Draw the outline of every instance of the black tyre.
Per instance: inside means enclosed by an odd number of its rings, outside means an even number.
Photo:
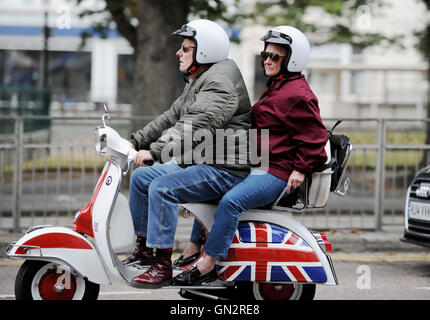
[[[17,300],[96,300],[99,293],[99,285],[91,282],[71,270],[67,266],[45,261],[27,260],[22,265],[18,272],[15,282],[15,295]]]

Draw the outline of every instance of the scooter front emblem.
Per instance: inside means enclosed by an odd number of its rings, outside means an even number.
[[[107,184],[105,185],[110,185],[112,181],[112,177],[110,176],[108,176],[105,183]]]

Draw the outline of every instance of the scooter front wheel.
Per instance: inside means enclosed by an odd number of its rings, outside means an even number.
[[[17,300],[96,300],[99,293],[99,285],[91,282],[85,279],[80,275],[74,272],[67,266],[55,263],[45,261],[27,260],[22,265],[18,272],[15,282],[15,295]]]

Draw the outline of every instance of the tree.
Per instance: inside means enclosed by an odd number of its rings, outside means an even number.
[[[182,90],[184,82],[178,70],[178,58],[174,55],[182,41],[171,34],[185,23],[191,13],[195,16],[214,20],[222,16],[227,10],[225,4],[219,0],[208,1],[200,0],[165,0],[161,1],[145,0],[105,0],[105,7],[101,10],[89,10],[82,12],[81,16],[96,14],[105,14],[105,18],[95,24],[92,29],[103,37],[107,36],[107,30],[114,25],[118,31],[130,44],[134,50],[135,66],[133,96],[132,100],[133,108],[133,115],[146,115],[155,116],[168,109],[174,100]],[[86,33],[82,36],[86,38],[90,35]]]
[[[221,19],[230,24],[241,23],[247,20],[268,25],[277,25],[286,24],[295,26],[307,33],[314,44],[333,42],[347,42],[356,47],[363,48],[380,42],[384,40],[393,41],[379,34],[363,32],[351,25],[351,20],[356,13],[357,9],[366,4],[366,0],[274,0],[256,1],[250,13],[234,12],[230,13],[226,5],[227,1],[217,0],[208,1],[202,0],[165,0],[161,1],[141,0],[104,0],[106,4],[104,9],[97,11],[85,11],[82,15],[97,13],[108,13],[105,19],[94,26],[94,30],[103,35],[106,29],[114,23],[117,29],[129,42],[135,51],[135,69],[133,105],[133,115],[157,115],[167,109],[182,90],[184,84],[178,71],[178,59],[174,54],[179,47],[180,40],[172,37],[171,33],[187,21],[189,16],[212,19]],[[322,10],[321,14],[327,16],[332,23],[325,25],[306,21],[305,14],[312,10]],[[227,2],[237,8],[246,0],[231,0]]]
[[[364,0],[329,0],[325,1],[315,0],[267,0],[265,1],[257,1],[254,9],[251,13],[244,15],[259,23],[271,26],[282,25],[289,25],[297,28],[307,34],[314,45],[319,45],[329,43],[350,43],[353,47],[361,49],[378,44],[382,41],[389,43],[395,43],[395,38],[386,37],[376,32],[370,32],[370,28],[366,28],[366,19],[365,15],[370,15],[368,1]],[[380,7],[384,6],[383,0],[376,0],[372,2],[372,7]],[[318,19],[306,17],[313,12],[318,15]]]

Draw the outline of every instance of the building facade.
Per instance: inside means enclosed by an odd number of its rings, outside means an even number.
[[[81,35],[86,32],[91,33],[91,25],[99,19],[104,19],[102,14],[83,18],[78,15],[85,9],[103,8],[103,0],[85,0],[78,7],[74,0],[0,0],[0,81],[3,87],[41,87],[46,82],[51,89],[51,112],[72,112],[93,110],[96,102],[107,102],[113,110],[129,111],[132,93],[133,73],[133,48],[113,28],[104,40],[95,33],[83,43]],[[426,117],[425,107],[428,97],[427,65],[415,47],[416,39],[412,33],[423,29],[430,20],[424,4],[414,0],[393,0],[383,9],[365,5],[357,13],[355,24],[364,31],[380,32],[388,36],[405,35],[402,48],[394,46],[378,46],[357,52],[348,44],[331,44],[320,46],[312,46],[311,61],[305,73],[319,100],[323,117]],[[264,45],[259,39],[269,27],[245,23],[239,29],[241,44],[232,44],[230,58],[235,59],[243,73],[252,101],[257,101],[266,81],[263,75],[259,55]],[[319,19],[318,9],[309,12],[307,19]],[[45,46],[44,25],[50,27],[50,34]],[[251,8],[255,0],[246,0],[243,5],[245,10]]]

